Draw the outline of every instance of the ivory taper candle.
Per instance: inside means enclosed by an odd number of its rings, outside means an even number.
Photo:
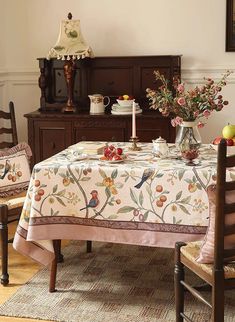
[[[136,108],[135,101],[133,101],[132,108],[132,137],[135,138],[136,136]]]

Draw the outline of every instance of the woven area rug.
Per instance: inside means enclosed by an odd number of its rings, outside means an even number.
[[[4,304],[0,308],[0,315],[34,318],[55,321],[78,322],[164,322],[175,321],[174,305],[173,274],[174,267],[173,260],[173,250],[169,249],[102,243],[93,243],[93,253],[86,253],[85,243],[73,242],[63,250],[66,262],[59,264],[57,280],[57,293],[48,293],[49,279],[49,271],[45,268],[40,271],[27,283],[23,286]],[[196,322],[204,322],[209,320],[207,307],[193,300],[191,296],[187,294],[186,306]],[[235,296],[230,291],[227,297],[226,317],[225,321],[234,322],[235,302]]]

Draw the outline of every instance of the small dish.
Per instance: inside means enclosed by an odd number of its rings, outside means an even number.
[[[73,162],[74,161],[79,161],[84,160],[88,158],[88,155],[86,154],[80,154],[72,153],[74,154],[70,155],[67,156],[68,160]]]
[[[102,159],[100,158],[99,160],[105,163],[111,163],[109,164],[116,163],[120,163],[124,161],[124,159],[118,160],[108,160]]]
[[[124,107],[125,106],[132,106],[134,100],[121,100],[117,99],[117,101],[119,105]]]

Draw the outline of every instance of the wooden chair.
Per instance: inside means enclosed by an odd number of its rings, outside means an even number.
[[[10,197],[0,197],[0,229],[1,251],[1,260],[2,268],[1,283],[5,286],[9,283],[8,266],[8,242],[13,241],[8,239],[8,224],[19,219],[21,212],[26,193],[25,191],[21,193]],[[13,102],[9,102],[9,112],[5,112],[0,110],[0,122],[1,120],[5,123],[0,123],[0,141],[0,149],[10,148],[18,144],[18,140],[17,133],[15,117],[14,106]],[[6,134],[12,138],[7,141],[4,136]]]
[[[224,259],[230,257],[235,256],[235,248],[226,249],[225,245],[224,238],[231,238],[235,231],[235,223],[229,226],[225,222],[225,218],[235,212],[235,198],[233,203],[228,203],[225,197],[227,192],[235,190],[235,181],[226,182],[226,169],[235,166],[235,155],[230,156],[226,156],[226,152],[227,148],[225,140],[222,140],[218,148],[217,171],[216,193],[215,200],[215,206],[214,249],[214,255],[212,254],[214,258],[213,264],[201,264],[196,261],[200,251],[199,243],[195,242],[186,244],[184,243],[176,243],[175,252],[175,270],[174,274],[175,282],[175,295],[176,317],[176,322],[189,321],[194,321],[184,313],[184,294],[186,289],[194,296],[205,304],[211,308],[211,321],[216,322],[224,322],[224,290],[235,287],[235,265],[226,260],[226,265]],[[199,288],[194,287],[186,283],[184,276],[184,268],[185,266],[197,275],[204,281],[211,286],[211,302],[207,301]]]

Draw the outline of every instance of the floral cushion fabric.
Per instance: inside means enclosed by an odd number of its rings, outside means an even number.
[[[216,205],[216,185],[210,185],[207,189],[208,196],[209,202],[209,223],[205,237],[202,243],[199,256],[197,259],[197,263],[209,264],[214,262],[214,249],[215,227]],[[235,235],[229,235],[224,237],[224,249],[235,249]],[[226,214],[225,219],[225,227],[227,227],[235,225],[235,212],[230,214]],[[235,200],[235,191],[227,191],[226,194],[226,204],[233,203]],[[226,258],[226,260],[233,260],[233,258]]]
[[[27,143],[19,143],[19,144],[9,149],[0,151],[0,197],[5,197],[14,195],[23,191],[27,189],[29,184],[30,176],[30,171],[29,160],[32,155],[31,149]]]

